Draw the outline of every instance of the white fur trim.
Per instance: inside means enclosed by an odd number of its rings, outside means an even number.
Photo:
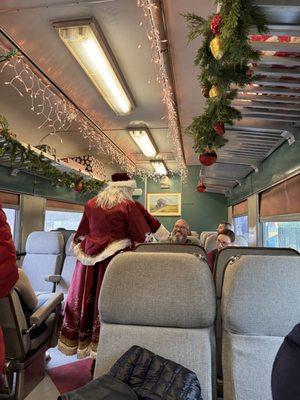
[[[159,241],[163,240],[167,240],[169,238],[170,234],[168,230],[161,224],[157,231],[154,234],[155,239]]]
[[[117,252],[130,246],[131,244],[131,240],[129,239],[121,239],[123,240],[116,241],[107,246],[101,253],[94,255],[88,255],[83,252],[81,248],[80,243],[75,245],[74,246],[74,253],[78,260],[84,265],[90,266],[94,265],[98,262],[100,262],[113,255]]]
[[[136,189],[137,185],[135,180],[126,180],[128,181],[124,181],[110,182],[108,183],[109,187],[128,187],[134,189]]]

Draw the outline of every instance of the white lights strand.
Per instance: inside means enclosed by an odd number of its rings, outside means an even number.
[[[5,71],[12,74],[12,78],[4,83],[17,91],[21,97],[29,96],[31,100],[31,110],[43,119],[38,128],[46,127],[51,130],[50,135],[57,135],[57,131],[61,133],[69,130],[73,122],[76,123],[76,126],[84,138],[88,140],[90,150],[95,147],[99,152],[103,152],[110,156],[113,162],[118,164],[130,174],[134,174],[136,169],[135,164],[106,137],[101,131],[94,128],[82,114],[79,110],[78,110],[67,100],[61,95],[55,94],[50,83],[45,83],[46,79],[41,79],[26,62],[24,56],[16,56],[3,64],[0,73]]]
[[[187,168],[184,159],[178,120],[178,116],[174,100],[174,94],[167,69],[163,54],[165,50],[163,46],[164,41],[162,40],[158,26],[159,26],[159,21],[157,15],[158,6],[151,0],[137,0],[137,6],[142,8],[144,15],[148,19],[150,26],[150,30],[147,35],[153,49],[152,62],[158,65],[159,71],[159,75],[156,80],[162,85],[163,95],[163,102],[166,106],[167,110],[168,122],[169,125],[168,136],[172,141],[176,157],[179,167],[182,180],[186,180],[187,174]],[[143,25],[141,20],[140,26]]]

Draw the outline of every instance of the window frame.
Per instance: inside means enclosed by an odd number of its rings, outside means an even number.
[[[4,209],[10,209],[15,210],[14,227],[14,228],[13,232],[11,232],[16,249],[18,249],[20,233],[20,206],[18,205],[3,203],[2,206],[3,211],[5,212]]]
[[[295,214],[277,215],[275,215],[277,216],[261,218],[259,219],[260,225],[260,230],[262,246],[266,248],[265,242],[265,238],[266,240],[265,234],[264,223],[273,222],[278,222],[276,223],[285,222],[300,222],[300,214],[299,213]],[[296,249],[295,250],[299,252],[299,251],[300,250]]]
[[[44,222],[43,229],[46,233],[45,227],[46,221],[46,215],[47,211],[61,212],[64,213],[75,213],[83,215],[84,211],[79,211],[67,209],[63,209],[58,207],[48,207],[45,209],[44,216]],[[76,230],[75,228],[74,230]]]
[[[235,234],[237,234],[236,230],[235,219],[238,218],[243,217],[247,217],[247,225],[248,227],[247,232],[247,236],[245,237],[247,240],[249,246],[249,217],[248,212],[246,213],[235,215],[232,216],[232,222],[234,229]],[[243,234],[240,236],[244,236]]]

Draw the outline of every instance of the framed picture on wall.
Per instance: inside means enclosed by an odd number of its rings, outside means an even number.
[[[147,210],[154,216],[181,216],[181,193],[147,193]]]

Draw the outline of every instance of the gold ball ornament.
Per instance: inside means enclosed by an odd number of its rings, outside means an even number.
[[[212,86],[212,87],[209,92],[209,97],[211,98],[218,97],[220,94],[220,92],[217,86]]]
[[[220,36],[215,36],[213,40],[210,43],[210,49],[213,56],[216,60],[220,60],[223,56],[225,52],[224,49],[224,45],[222,39],[221,40]]]

